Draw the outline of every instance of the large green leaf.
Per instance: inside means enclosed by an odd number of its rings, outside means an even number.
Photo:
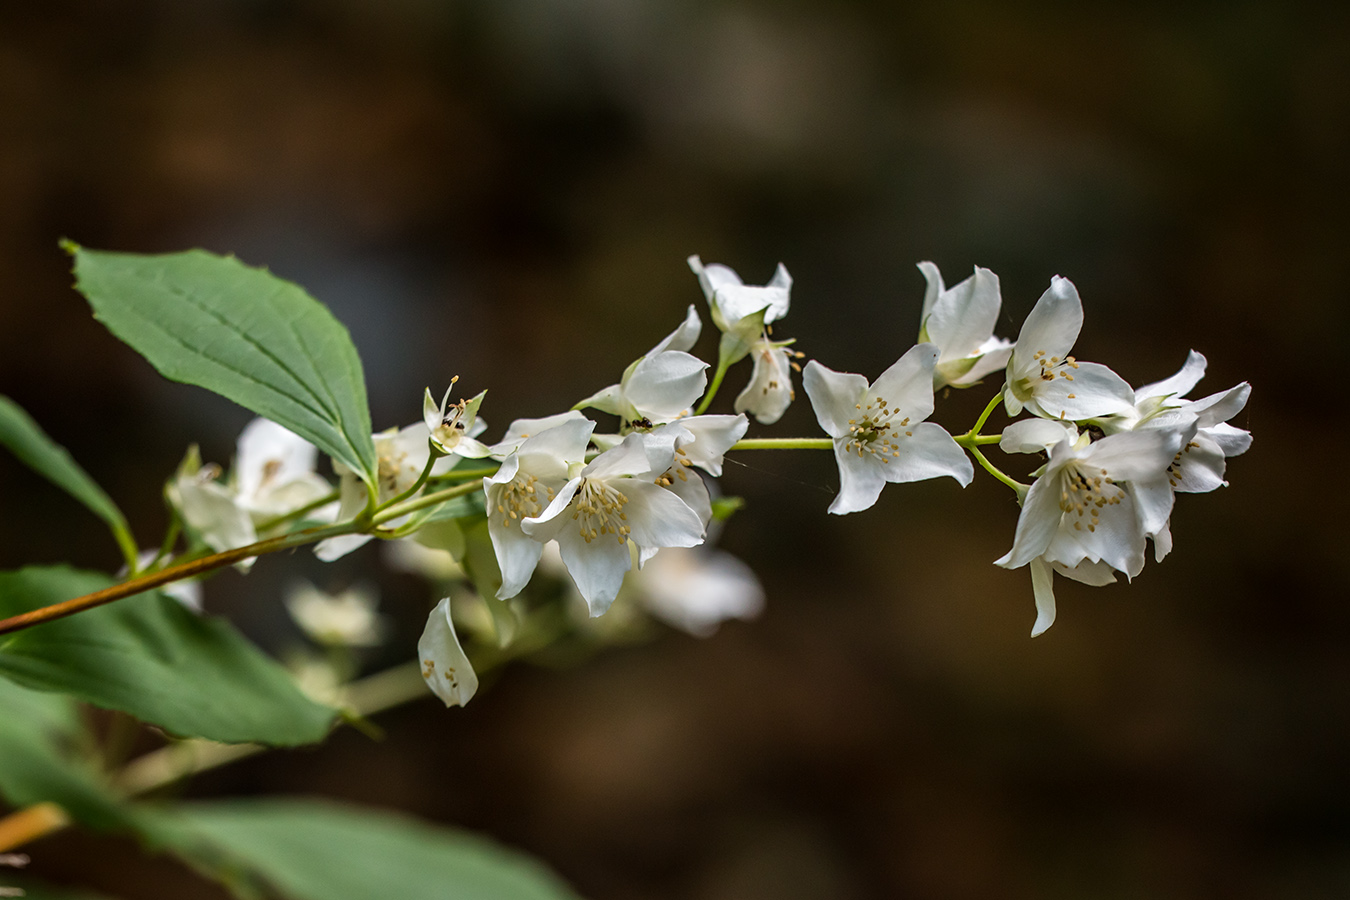
[[[62,695],[30,691],[0,678],[0,796],[16,807],[46,802],[56,803],[76,819],[97,828],[114,829],[129,827],[131,813],[121,805],[98,774],[87,764],[69,756],[81,726],[72,700]],[[5,883],[5,873],[0,869],[0,883]]]
[[[145,255],[94,251],[67,244],[75,259],[76,287],[87,297],[96,315],[115,335],[140,352],[168,379],[202,386],[292,430],[373,483],[376,461],[361,362],[347,330],[325,307],[294,284],[238,261],[199,250],[163,255]]]
[[[88,508],[108,525],[124,554],[132,561],[136,557],[136,547],[123,514],[95,481],[74,461],[66,450],[52,440],[23,409],[8,398],[0,395],[0,443],[7,447],[19,460],[64,490]]]
[[[320,741],[326,734],[336,712],[305,697],[284,670],[261,653],[224,620],[199,617],[159,592],[150,592],[0,637],[0,674],[28,688],[68,693],[97,706],[120,710],[179,735],[197,736],[219,741],[293,745]],[[62,567],[32,567],[0,575],[0,616],[14,615],[101,589],[113,583],[106,576]]]
[[[446,900],[576,900],[576,895],[539,862],[470,833],[432,825],[394,814],[315,800],[229,801],[189,806],[174,815],[180,826],[172,840],[196,864],[246,889],[249,874],[287,900]]]

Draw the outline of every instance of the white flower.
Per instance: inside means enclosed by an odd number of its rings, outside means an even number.
[[[508,456],[494,475],[483,479],[489,533],[502,578],[498,599],[512,598],[525,587],[539,561],[544,543],[522,529],[522,520],[540,515],[568,481],[571,469],[582,466],[594,424],[580,415],[523,439],[518,448]]]
[[[1161,504],[1170,508],[1171,492],[1159,492],[1148,487],[1195,431],[1193,422],[1187,427],[1112,435],[1093,442],[1086,433],[1073,440],[1067,434],[1049,449],[1049,460],[1025,496],[1012,549],[995,563],[1006,568],[1018,568],[1040,557],[1046,563],[1074,569],[1084,562],[1103,563],[1132,577],[1144,566],[1145,533],[1143,524]]]
[[[674,462],[673,448],[670,440],[633,432],[618,446],[599,455],[566,483],[540,515],[522,520],[523,530],[537,541],[557,540],[566,567],[594,616],[602,614],[612,603],[631,564],[628,543],[630,538],[639,549],[695,546],[703,540],[704,527],[697,514],[671,492],[654,483]]]
[[[753,571],[745,563],[728,553],[701,547],[692,549],[672,548],[661,550],[646,565],[637,584],[639,601],[645,609],[657,618],[696,637],[711,637],[721,622],[731,619],[753,619],[763,611],[764,591]]]
[[[491,454],[494,458],[503,459],[520,446],[527,438],[568,422],[589,422],[590,420],[577,410],[570,410],[566,412],[537,418],[523,418],[514,420],[501,440],[491,446]]]
[[[683,323],[625,371],[619,383],[608,387],[575,405],[574,409],[591,407],[620,416],[622,430],[645,428],[674,420],[689,408],[702,394],[707,383],[706,364],[686,351],[694,345],[701,330],[701,322],[692,304]]]
[[[1127,411],[1133,406],[1133,395],[1127,383],[1107,367],[1092,363],[1081,363],[1068,354],[1077,338],[1083,322],[1082,304],[1075,287],[1069,280],[1056,276],[1025,320],[1008,364],[1004,393],[1005,405],[1009,416],[1017,416],[1024,407],[1039,417],[1083,420]]]
[[[961,387],[972,385],[987,375],[1005,367],[1012,353],[1013,342],[992,335],[1002,306],[997,274],[977,266],[972,276],[949,289],[945,288],[942,277],[936,265],[930,262],[920,262],[918,267],[927,281],[918,341],[934,343],[940,353],[934,371],[934,389],[949,385]]]
[[[234,472],[239,506],[249,512],[255,523],[291,512],[320,499],[332,490],[331,485],[314,471],[318,452],[313,444],[278,424],[262,417],[253,419],[245,428],[238,439]]]
[[[214,464],[202,465],[196,446],[190,448],[168,488],[168,496],[186,523],[208,547],[221,552],[258,541],[257,525],[307,506],[330,493],[331,486],[313,471],[317,450],[311,443],[268,419],[256,418],[245,427],[237,442],[235,463],[230,480],[221,480],[222,469]],[[315,510],[311,516],[324,519],[327,515]],[[252,560],[240,564],[246,570]]]
[[[753,364],[751,380],[734,401],[734,409],[739,413],[750,413],[762,424],[771,425],[778,421],[795,398],[791,377],[794,353],[785,348],[792,342],[777,342],[762,337],[752,343],[749,350]]]
[[[706,415],[683,418],[653,430],[647,442],[649,455],[657,466],[665,454],[673,452],[673,462],[665,472],[655,480],[657,484],[673,492],[695,513],[706,528],[712,517],[711,501],[708,489],[702,477],[691,469],[700,468],[714,476],[721,476],[724,454],[743,437],[749,424],[743,415]],[[659,548],[652,547],[641,550],[640,560],[643,565]]]
[[[1157,474],[1151,486],[1158,491],[1196,493],[1208,492],[1225,485],[1226,458],[1244,453],[1252,443],[1250,433],[1226,423],[1244,408],[1250,394],[1250,385],[1246,382],[1196,401],[1181,399],[1202,379],[1206,366],[1205,357],[1192,349],[1182,368],[1173,377],[1136,389],[1134,408],[1122,414],[1098,420],[1103,431],[1108,434],[1145,430],[1175,429],[1194,419],[1196,430],[1194,436],[1184,444],[1164,471]],[[1145,525],[1145,532],[1154,540],[1156,560],[1161,561],[1171,550],[1170,520],[1159,511]]]
[[[429,441],[431,430],[422,422],[399,429],[390,429],[372,436],[377,456],[377,502],[384,502],[412,488],[425,469],[431,453]],[[365,509],[369,501],[368,488],[353,470],[334,459],[333,468],[339,475],[339,508],[336,521],[346,521],[355,517]],[[368,534],[350,534],[326,539],[317,543],[314,549],[316,557],[327,562],[335,561],[367,543],[373,536]],[[437,460],[432,467],[432,476],[449,471],[458,461],[447,455]],[[395,520],[387,524],[395,526],[402,520]]]
[[[424,679],[429,687],[447,706],[464,706],[474,695],[478,687],[478,678],[461,646],[451,616],[450,597],[441,600],[429,616],[423,633],[418,643],[418,650]]]
[[[285,597],[285,605],[291,617],[312,640],[326,646],[366,647],[379,645],[387,629],[387,621],[376,612],[378,599],[373,590],[365,586],[356,586],[337,594],[330,594],[305,581],[291,586]]]
[[[840,472],[841,490],[828,510],[840,515],[862,510],[874,505],[885,483],[911,482],[950,475],[964,486],[974,477],[971,462],[944,428],[924,421],[933,411],[932,371],[939,352],[933,344],[920,344],[910,349],[870,386],[862,375],[835,372],[813,360],[806,368],[803,382],[821,427],[832,437]]]
[[[431,438],[443,452],[469,458],[483,458],[490,454],[490,449],[475,438],[487,428],[486,423],[476,417],[486,390],[468,400],[461,400],[453,405],[449,404],[450,393],[458,379],[455,375],[438,407],[428,388],[424,390],[423,419]]]
[[[784,317],[789,310],[792,279],[784,266],[780,263],[769,283],[763,287],[745,285],[735,271],[721,264],[704,265],[698,255],[692,255],[686,260],[690,268],[696,275],[707,299],[714,323],[722,333],[742,333],[749,327],[754,333],[743,333],[742,337],[753,340],[764,327]],[[754,318],[759,312],[763,313],[762,319]]]

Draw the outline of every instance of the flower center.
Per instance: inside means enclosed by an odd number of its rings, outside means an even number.
[[[555,491],[551,487],[544,486],[547,501],[540,494],[537,477],[532,475],[519,475],[504,486],[498,495],[496,510],[501,515],[503,526],[509,527],[513,522],[526,517],[537,517],[542,511],[545,505],[554,495]]]
[[[688,458],[686,451],[682,448],[676,448],[674,463],[668,470],[655,480],[656,484],[663,487],[671,487],[675,480],[687,481],[690,476],[687,471],[687,467],[691,467],[695,464]]]
[[[1100,513],[1105,507],[1120,504],[1126,492],[1107,474],[1107,469],[1091,470],[1078,463],[1070,462],[1065,468],[1061,477],[1061,495],[1059,505],[1063,513],[1074,514],[1073,528],[1080,531],[1084,528],[1083,517],[1087,516],[1087,530],[1093,533],[1100,522]]]
[[[1078,369],[1079,364],[1073,356],[1061,358],[1057,356],[1048,356],[1045,350],[1036,350],[1031,359],[1039,366],[1039,372],[1030,374],[1009,384],[1015,398],[1024,403],[1030,399],[1035,390],[1037,381],[1050,382],[1059,377],[1072,382],[1074,377],[1071,371]]]
[[[378,455],[377,479],[380,489],[389,494],[397,493],[408,454],[394,446]]]
[[[899,415],[899,409],[891,407],[884,398],[878,397],[864,406],[860,403],[855,405],[860,417],[848,420],[850,433],[845,442],[845,452],[856,452],[861,459],[867,454],[875,455],[884,463],[889,463],[889,457],[898,456],[900,432],[910,423],[910,417],[904,417],[895,422],[895,417]],[[912,431],[904,430],[903,436],[912,436]]]
[[[603,481],[592,479],[583,479],[577,490],[572,503],[574,510],[572,518],[579,523],[580,534],[587,543],[605,534],[615,535],[620,544],[625,544],[632,529],[626,523],[627,517],[622,508],[629,502],[625,494]]]

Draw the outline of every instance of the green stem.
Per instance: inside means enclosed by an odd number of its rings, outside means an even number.
[[[996,444],[1002,440],[1002,435],[978,435],[964,434],[953,437],[954,441],[959,445],[966,448]]]
[[[420,497],[385,507],[375,514],[371,523],[376,526],[424,508],[437,505],[448,500],[473,493],[483,488],[479,482],[468,482],[456,486],[425,494]]]
[[[731,447],[729,452],[739,450],[827,450],[833,448],[833,438],[767,438],[743,439]]]
[[[431,442],[429,438],[429,454],[427,462],[418,478],[410,488],[379,505],[375,512],[391,507],[415,495],[426,483],[435,464],[446,454]]]
[[[317,509],[327,505],[339,499],[340,493],[335,490],[297,509],[264,521],[256,526],[256,531],[260,533],[267,532],[280,525],[302,518],[307,514]]]
[[[979,435],[982,428],[994,410],[1004,400],[1004,393],[1001,389],[991,400],[982,413],[968,434],[969,436],[974,437]]]
[[[138,558],[139,554],[139,549],[126,523],[120,523],[111,528],[114,537],[127,564],[128,572],[132,575],[138,574],[140,567]]]
[[[498,472],[499,466],[484,467],[475,468],[453,469],[440,475],[434,476],[431,481],[437,484],[444,482],[467,481],[475,481],[484,477],[490,477]]]
[[[1025,496],[1030,486],[1016,481],[989,462],[983,453],[976,446],[968,446],[966,448],[981,466],[993,476],[1016,492],[1020,503]]]
[[[695,411],[695,415],[702,415],[711,404],[730,366],[724,358],[719,358],[719,362],[711,383],[701,402]]]

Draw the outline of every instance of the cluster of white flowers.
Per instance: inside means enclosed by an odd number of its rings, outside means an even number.
[[[1048,458],[1029,487],[1016,485],[1022,508],[1011,550],[995,562],[1006,568],[1030,567],[1037,610],[1032,636],[1042,634],[1055,620],[1053,572],[1093,586],[1113,582],[1117,571],[1131,578],[1143,570],[1146,541],[1152,539],[1159,562],[1171,549],[1170,518],[1175,492],[1206,492],[1224,484],[1225,460],[1250,446],[1250,433],[1226,423],[1245,407],[1251,387],[1246,382],[1198,401],[1184,399],[1204,374],[1206,359],[1193,350],[1180,372],[1167,380],[1135,389],[1104,365],[1080,361],[1070,355],[1083,323],[1082,303],[1072,282],[1056,276],[1024,322],[1015,344],[991,334],[1001,306],[997,276],[985,269],[948,291],[933,263],[919,264],[929,284],[919,331],[920,341],[870,387],[862,376],[837,374],[814,361],[807,366],[804,383],[822,428],[833,438],[842,485],[831,512],[855,512],[874,504],[885,482],[903,482],[948,475],[966,485],[973,475],[972,466],[956,440],[938,426],[923,421],[933,411],[933,386],[966,386],[1005,367],[1001,398],[1010,417],[1027,411],[1035,417],[1014,422],[1001,433],[1000,448],[1009,453],[1045,453]],[[973,431],[964,445],[985,464]]]
[[[373,486],[337,462],[337,502],[321,508],[333,489],[313,471],[314,448],[281,427],[259,419],[244,432],[230,482],[191,453],[168,491],[185,525],[214,550],[247,545],[272,521],[302,512],[316,521],[352,521],[457,477],[481,479],[483,511],[451,520],[465,523],[449,542],[459,560],[477,532],[497,570],[493,579],[473,579],[490,601],[510,601],[525,589],[546,553],[560,559],[591,616],[601,616],[616,601],[628,571],[657,557],[666,574],[641,593],[649,613],[698,634],[710,633],[722,619],[757,613],[763,594],[741,562],[703,547],[714,511],[710,486],[753,419],[766,426],[778,422],[795,398],[794,372],[798,372],[825,438],[758,440],[743,445],[833,448],[841,484],[829,512],[845,515],[872,507],[885,485],[949,476],[965,487],[975,477],[972,459],[1015,490],[1022,507],[1011,549],[996,564],[1031,570],[1037,612],[1033,637],[1054,622],[1053,572],[1095,586],[1140,573],[1149,539],[1160,561],[1171,548],[1170,518],[1175,492],[1204,492],[1224,484],[1225,459],[1247,449],[1250,434],[1226,423],[1246,405],[1248,384],[1198,400],[1184,399],[1204,373],[1205,359],[1195,351],[1171,379],[1134,389],[1107,367],[1070,356],[1084,317],[1075,285],[1057,276],[1027,317],[1015,342],[993,335],[1002,306],[998,277],[983,267],[950,289],[932,262],[918,265],[927,282],[916,343],[874,381],[811,361],[802,370],[792,340],[773,339],[772,328],[788,314],[792,279],[781,263],[766,286],[746,285],[729,267],[688,258],[720,335],[715,373],[693,352],[704,323],[692,304],[679,326],[624,370],[619,380],[560,414],[514,421],[496,444],[478,440],[488,427],[477,415],[485,393],[455,403],[424,393],[423,422],[374,435],[379,470]],[[418,647],[427,683],[449,706],[467,702],[478,686],[446,598],[432,613]],[[1003,370],[1003,383],[974,429],[955,436],[931,421],[937,388],[969,388]],[[402,538],[425,522],[400,506],[381,530],[332,536],[315,547],[320,559],[334,560],[378,535]],[[1007,453],[1045,453],[1046,461],[1024,486],[991,465],[979,448],[996,443]],[[733,402],[734,415],[705,414],[727,370],[749,356],[751,377]],[[1031,414],[994,436],[979,431],[1000,402],[1010,417]],[[292,609],[302,623],[332,607],[292,598]],[[614,431],[601,431],[586,409],[618,417]],[[350,603],[344,619],[373,616],[373,605]],[[482,472],[464,466],[481,460]]]

